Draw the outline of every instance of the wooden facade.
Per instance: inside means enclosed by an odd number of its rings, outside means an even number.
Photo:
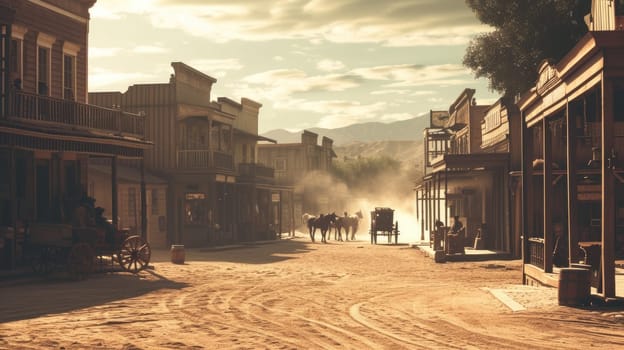
[[[432,127],[425,130],[425,166],[426,172],[421,184],[416,187],[416,199],[417,217],[421,225],[421,239],[425,239],[425,233],[432,235],[436,229],[435,224],[438,220],[449,226],[452,217],[457,216],[466,228],[463,244],[472,247],[478,235],[484,243],[484,248],[520,256],[520,234],[512,234],[512,220],[520,221],[519,215],[510,216],[513,194],[509,172],[516,167],[519,171],[520,148],[512,144],[511,139],[517,138],[520,130],[517,110],[513,104],[502,100],[490,106],[477,105],[474,98],[475,90],[466,88],[450,107],[446,123],[442,126],[432,122]]]
[[[74,0],[24,1],[2,0],[0,4],[0,59],[3,63],[0,70],[0,188],[0,267],[12,268],[21,262],[24,240],[30,223],[65,224],[71,222],[73,211],[87,191],[89,157],[108,157],[111,161],[111,196],[115,197],[117,182],[115,170],[118,159],[129,158],[141,162],[144,150],[152,145],[144,139],[144,118],[138,115],[86,104],[89,8],[96,2]],[[144,232],[144,210],[141,210],[141,232]],[[112,214],[117,217],[117,205],[112,204]]]
[[[615,297],[615,261],[624,257],[624,164],[621,159],[624,152],[624,31],[597,31],[588,33],[556,66],[543,61],[537,85],[517,102],[522,112],[523,158],[524,246],[524,277],[526,282],[545,282],[547,274],[554,271],[553,265],[564,267],[582,260],[591,265],[595,278],[592,283],[603,297]],[[565,234],[558,241],[553,232],[558,225],[563,226]],[[556,259],[560,253],[564,261]]]
[[[277,184],[285,186],[296,187],[294,194],[294,204],[293,221],[299,223],[299,219],[303,213],[318,213],[330,211],[329,198],[315,191],[303,181],[306,177],[316,171],[323,173],[329,172],[333,158],[337,157],[333,149],[333,140],[324,136],[318,145],[318,135],[305,129],[302,134],[300,143],[276,144],[258,144],[258,163],[275,168],[275,180]]]
[[[100,106],[114,106],[120,109],[146,115],[146,134],[154,143],[154,148],[145,153],[145,165],[148,170],[168,180],[167,210],[168,242],[190,246],[216,245],[241,241],[273,238],[278,230],[270,207],[276,203],[266,198],[277,198],[272,195],[273,170],[256,164],[256,142],[261,139],[257,133],[260,104],[244,97],[240,103],[226,98],[220,98],[216,101],[211,101],[211,92],[215,79],[181,62],[172,62],[173,73],[168,83],[152,84],[138,84],[130,86],[126,92],[101,92],[89,94],[90,101]],[[257,182],[266,186],[262,189],[257,189]]]

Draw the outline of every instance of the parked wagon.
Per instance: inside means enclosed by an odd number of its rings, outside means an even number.
[[[59,269],[65,269],[73,279],[83,279],[89,276],[97,265],[109,264],[113,265],[117,264],[124,270],[135,274],[147,267],[151,257],[151,249],[149,245],[141,236],[131,235],[126,231],[117,231],[114,237],[107,243],[103,229],[95,227],[74,228],[70,225],[58,224],[31,224],[27,231],[25,246],[25,254],[29,260],[34,271],[40,274],[46,274]]]
[[[390,208],[376,207],[374,211],[371,212],[371,229],[370,227],[371,244],[377,244],[377,236],[388,236],[388,243],[392,243],[392,238],[394,235],[394,244],[398,244],[398,237],[399,233],[398,226],[398,221],[394,221],[393,214],[394,214],[394,210]]]

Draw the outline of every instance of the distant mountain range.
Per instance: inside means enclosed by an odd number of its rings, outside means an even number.
[[[343,146],[355,142],[362,142],[366,143],[380,141],[417,141],[422,142],[423,136],[422,132],[424,128],[429,126],[429,117],[426,115],[406,120],[389,123],[371,122],[367,123],[355,124],[348,126],[334,129],[318,128],[311,128],[306,130],[319,134],[319,144],[320,138],[324,136],[331,138],[334,142],[334,146]],[[292,132],[282,129],[275,129],[267,132],[261,135],[275,140],[279,143],[297,143],[301,141],[301,132]]]

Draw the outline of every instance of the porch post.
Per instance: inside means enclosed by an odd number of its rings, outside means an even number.
[[[554,244],[552,234],[552,178],[552,134],[549,121],[545,116],[542,121],[543,139],[543,157],[544,161],[543,170],[543,200],[544,216],[543,221],[544,243],[544,272],[551,273],[553,270],[553,252]]]
[[[445,221],[445,225],[448,225],[450,219],[447,207],[448,205],[447,201],[448,185],[448,171],[446,167],[445,168],[444,174],[445,184],[444,194],[445,196],[445,204],[444,209],[445,213],[444,215]]]
[[[567,226],[569,238],[568,240],[569,264],[576,263],[580,260],[577,253],[579,237],[578,233],[577,210],[578,205],[577,198],[577,188],[576,173],[577,169],[576,158],[576,128],[575,121],[578,116],[578,110],[571,111],[569,102],[566,106],[567,159],[567,194],[568,198],[567,205]]]
[[[17,172],[15,158],[15,147],[11,145],[10,150],[9,168],[10,188],[11,216],[11,221],[13,228],[13,236],[11,240],[11,255],[10,268],[11,270],[15,269],[16,265],[16,253],[17,245],[16,240],[18,233],[17,220],[18,222],[18,216],[17,185]]]
[[[143,240],[147,241],[147,203],[146,194],[145,171],[144,160],[142,157],[140,160],[140,185],[141,207],[141,236]]]
[[[613,171],[615,166],[613,157],[615,156],[614,146],[614,102],[613,83],[610,79],[605,81],[605,77],[603,72],[602,83],[602,117],[602,121],[601,125],[602,129],[601,161],[602,173],[602,191],[601,195],[602,201],[602,219],[601,217],[602,239],[601,269],[602,275],[602,292],[604,297],[615,297],[615,205],[615,179]]]
[[[111,198],[112,214],[113,226],[118,229],[121,229],[118,227],[119,221],[118,215],[119,217],[118,208],[118,198],[117,175],[117,156],[113,156],[111,160]]]
[[[521,236],[521,252],[523,264],[530,263],[530,256],[531,252],[528,248],[528,240],[532,234],[532,226],[530,223],[532,219],[531,213],[533,209],[532,195],[533,185],[533,170],[532,166],[533,150],[533,139],[532,130],[529,129],[524,118],[524,113],[521,113],[521,139],[522,151],[521,174],[522,187],[521,198],[521,220],[520,224]],[[523,275],[523,282],[525,282]]]

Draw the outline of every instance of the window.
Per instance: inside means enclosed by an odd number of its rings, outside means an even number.
[[[158,189],[152,189],[151,192],[151,211],[152,215],[159,215],[159,193]]]
[[[22,88],[22,40],[18,39],[12,39],[11,44],[11,49],[9,65],[10,69],[12,73],[11,78],[11,82],[16,89],[21,90]]]
[[[207,199],[205,193],[186,193],[185,197],[184,216],[184,220],[186,224],[208,224],[208,219],[207,214],[208,210]]]
[[[130,187],[129,189],[128,187],[128,216],[131,217],[135,217],[136,215],[136,190],[134,187]]]
[[[286,171],[287,169],[286,164],[286,159],[282,158],[279,158],[274,160],[274,167],[276,171]]]
[[[50,94],[49,88],[50,74],[50,49],[45,47],[38,47],[38,69],[37,76],[38,86],[37,90],[38,94],[43,95],[49,96]]]
[[[56,39],[52,36],[43,33],[39,33],[37,39],[37,93],[41,95],[50,96],[51,94],[51,57],[52,47]]]
[[[76,63],[76,57],[69,55],[64,55],[63,66],[63,95],[64,99],[69,100],[75,100],[75,93]]]
[[[624,16],[624,0],[616,0],[615,3],[615,12],[616,16]]]

